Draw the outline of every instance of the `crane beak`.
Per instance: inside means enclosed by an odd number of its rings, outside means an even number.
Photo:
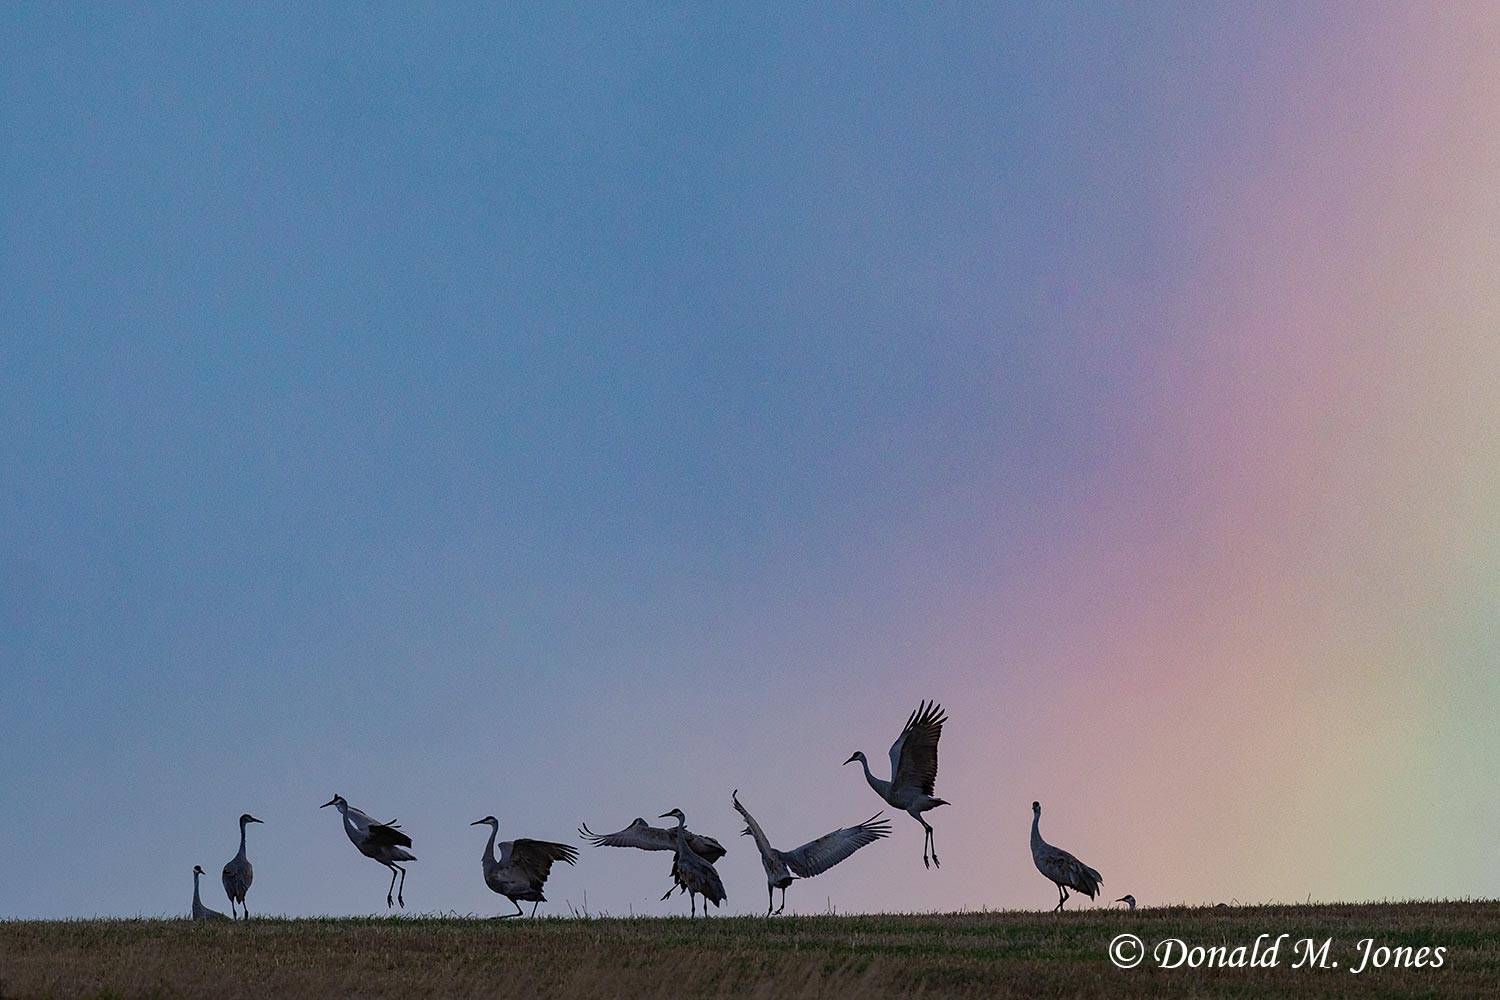
[[[473,822],[468,825],[485,825],[486,821],[482,819]]]
[[[259,823],[263,824],[265,822],[257,818],[252,817],[246,822],[253,823]]]
[[[335,804],[337,800],[337,796],[322,805],[318,808],[324,808]]]
[[[842,764],[846,765],[857,760],[858,759],[857,755],[852,755]]]
[[[661,814],[658,818],[673,818],[674,814],[670,812]]]

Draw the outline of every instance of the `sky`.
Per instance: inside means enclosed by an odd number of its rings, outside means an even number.
[[[1042,834],[1103,872],[1106,897],[1171,902],[1493,897],[1499,894],[1500,618],[1500,17],[1482,5],[928,5],[916,10],[634,7],[8,5],[0,11],[0,797],[6,830],[0,918],[186,913],[193,864],[215,873],[237,848],[236,817],[250,810],[255,913],[384,913],[385,870],[355,853],[324,803],[335,792],[413,835],[406,912],[504,912],[480,879],[481,815],[499,816],[502,836],[564,840],[682,807],[692,827],[724,841],[728,912],[759,912],[764,875],[729,803],[733,789],[783,849],[871,815],[882,804],[845,759],[863,749],[876,767],[920,699],[947,707],[933,821],[942,868],[922,868],[920,826],[896,813],[892,835],[788,896],[796,912],[1052,907],[1057,895],[1028,855],[1032,799],[1043,802]],[[666,913],[667,855],[585,848],[579,866],[554,870],[544,912]]]

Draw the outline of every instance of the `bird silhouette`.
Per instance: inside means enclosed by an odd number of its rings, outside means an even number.
[[[533,918],[540,902],[546,901],[542,891],[554,862],[559,861],[575,866],[578,856],[576,848],[565,844],[527,839],[501,842],[499,857],[494,854],[499,823],[495,816],[488,816],[470,825],[490,825],[491,831],[482,856],[484,879],[490,889],[508,898],[516,908],[515,913],[500,915],[505,918],[523,914],[518,900],[533,901]]]
[[[246,812],[239,819],[240,838],[238,852],[223,868],[221,878],[224,889],[231,902],[231,917],[236,916],[235,903],[244,907],[244,917],[248,920],[248,909],[245,905],[246,896],[253,882],[254,870],[246,855],[246,826],[250,823],[264,823]]]
[[[780,888],[782,895],[782,905],[773,912],[780,913],[784,910],[786,888],[797,878],[812,878],[851,856],[856,850],[889,835],[890,823],[878,814],[856,826],[841,828],[789,851],[779,851],[773,847],[755,819],[739,801],[736,789],[732,796],[732,804],[748,824],[742,834],[753,838],[760,853],[767,878],[768,898],[768,915],[772,915],[773,891]]]
[[[1059,892],[1059,901],[1053,912],[1061,910],[1068,897],[1067,889],[1071,888],[1092,898],[1096,896],[1103,880],[1098,871],[1085,865],[1070,853],[1045,842],[1039,832],[1040,802],[1032,803],[1033,817],[1030,839],[1031,850],[1035,866],[1045,876],[1057,885]]]
[[[941,707],[932,702],[924,702],[911,714],[900,735],[889,750],[892,773],[891,781],[882,780],[871,773],[868,761],[863,752],[855,752],[843,764],[860,761],[868,784],[892,807],[906,812],[924,828],[923,867],[940,866],[936,852],[933,828],[920,814],[950,803],[934,795],[938,759],[937,748],[946,716]],[[931,862],[929,866],[929,844],[931,848]]]
[[[404,909],[404,881],[406,870],[395,862],[417,860],[416,856],[404,849],[412,846],[412,839],[401,830],[394,820],[387,823],[379,823],[362,811],[349,805],[342,796],[336,794],[319,808],[334,806],[341,815],[345,832],[356,848],[365,856],[377,861],[391,870],[392,877],[387,899],[388,908],[392,906],[392,890],[396,893],[396,899]],[[400,879],[400,889],[396,887],[398,872]]]

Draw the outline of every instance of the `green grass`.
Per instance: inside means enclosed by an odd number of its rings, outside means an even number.
[[[1291,994],[1333,997],[1500,996],[1500,901],[1209,908],[1089,909],[1060,915],[1026,912],[858,916],[505,920],[421,918],[297,920],[257,919],[241,926],[165,920],[106,920],[0,923],[0,996],[189,997],[331,996],[392,997],[816,997],[855,996],[1010,997],[1271,997]],[[1151,945],[1169,936],[1204,945],[1251,943],[1260,932],[1333,940],[1338,969],[1293,969],[1289,941],[1278,968],[1162,970],[1147,962],[1133,970],[1119,970],[1106,958],[1107,943],[1127,930]],[[1394,947],[1444,946],[1444,967],[1348,972],[1361,937]]]

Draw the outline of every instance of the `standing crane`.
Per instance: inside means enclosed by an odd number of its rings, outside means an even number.
[[[704,917],[707,917],[707,906],[710,901],[718,908],[727,898],[721,878],[712,864],[693,851],[687,838],[684,813],[676,808],[664,814],[659,818],[676,817],[678,824],[674,831],[675,839],[675,852],[672,873],[676,886],[690,895],[690,915],[695,915],[695,896],[701,894],[705,899]],[[665,899],[672,893],[671,889],[661,898]]]
[[[319,807],[335,806],[342,817],[344,829],[351,842],[364,855],[391,869],[392,878],[387,898],[388,908],[394,905],[391,893],[395,890],[397,900],[404,909],[404,879],[406,870],[395,862],[417,860],[416,856],[404,849],[412,846],[412,839],[400,829],[395,820],[385,823],[379,823],[366,813],[349,805],[342,796],[335,794],[331,800]],[[400,889],[395,888],[398,872],[400,877]]]
[[[900,735],[892,745],[889,752],[892,774],[890,782],[871,774],[867,758],[863,752],[855,752],[844,764],[860,761],[868,784],[892,807],[906,812],[924,827],[923,867],[940,866],[936,852],[932,826],[922,818],[922,813],[950,803],[933,795],[937,768],[937,748],[946,716],[941,707],[930,701],[921,704],[910,716]],[[931,844],[931,865],[927,855]]]
[[[469,825],[489,825],[491,830],[482,858],[484,879],[489,889],[508,898],[516,908],[515,913],[499,915],[503,918],[523,915],[518,900],[533,901],[533,918],[540,902],[546,901],[542,891],[554,862],[559,861],[575,866],[578,856],[576,848],[565,844],[527,839],[501,842],[499,857],[494,854],[499,823],[492,814]]]
[[[1070,853],[1045,842],[1039,832],[1040,802],[1034,801],[1032,805],[1033,815],[1030,838],[1030,846],[1036,869],[1058,886],[1059,901],[1053,912],[1061,910],[1068,897],[1069,888],[1085,894],[1091,899],[1095,897],[1103,880],[1099,872],[1087,866]]]
[[[812,878],[848,858],[860,848],[887,836],[890,831],[889,821],[882,819],[879,813],[862,823],[852,827],[841,828],[785,853],[773,847],[755,819],[739,801],[736,789],[732,794],[732,805],[747,822],[743,835],[752,836],[760,853],[767,879],[768,895],[768,916],[773,914],[773,890],[780,889],[782,893],[781,907],[774,910],[778,915],[785,909],[785,889],[797,878]]]
[[[239,819],[240,838],[238,854],[224,865],[221,877],[225,892],[231,902],[232,916],[236,916],[235,903],[244,907],[244,917],[248,920],[248,909],[245,905],[245,898],[252,884],[254,875],[253,868],[246,855],[246,827],[248,823],[264,823],[246,812]]]
[[[193,867],[194,883],[194,890],[191,911],[191,918],[195,921],[206,921],[229,920],[230,917],[201,903],[199,887],[200,876],[206,874],[199,864]]]

